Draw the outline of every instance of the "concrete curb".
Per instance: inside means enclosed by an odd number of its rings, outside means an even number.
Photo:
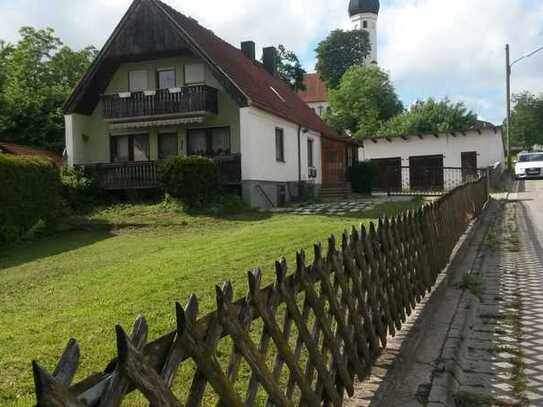
[[[461,361],[466,359],[468,352],[468,341],[479,310],[480,299],[465,289],[459,299],[454,317],[450,323],[449,334],[443,345],[440,358],[441,368],[434,371],[427,407],[455,406],[455,395],[458,391],[463,373],[463,369]],[[491,199],[482,215],[471,227],[471,230],[456,254],[450,267],[448,275],[449,283],[458,287],[466,273],[476,272],[481,269],[486,255],[483,249],[488,231],[495,221],[497,211],[501,208],[499,203]]]

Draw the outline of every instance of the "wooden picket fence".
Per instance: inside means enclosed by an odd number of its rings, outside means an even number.
[[[207,406],[212,405],[232,407],[263,405],[270,406],[341,406],[345,393],[352,395],[355,380],[366,378],[374,362],[386,346],[388,336],[396,333],[416,306],[435,284],[438,275],[448,263],[452,250],[472,219],[478,215],[488,200],[487,178],[462,186],[415,212],[408,212],[396,218],[379,220],[378,225],[363,226],[344,233],[340,242],[331,236],[326,253],[319,244],[314,247],[314,258],[309,265],[303,252],[298,252],[295,273],[288,273],[285,259],[276,263],[276,283],[262,288],[260,270],[248,273],[248,293],[245,298],[233,302],[233,287],[228,283],[216,289],[217,310],[199,319],[197,297],[191,296],[186,306],[176,305],[177,326],[174,331],[149,343],[147,339],[148,326],[143,316],[138,318],[130,335],[120,326],[116,327],[118,356],[104,371],[72,385],[80,357],[77,341],[71,339],[52,374],[33,361],[33,368],[38,406],[46,407],[119,406],[125,401],[128,405],[175,406]],[[141,393],[138,398],[128,394],[135,391]]]

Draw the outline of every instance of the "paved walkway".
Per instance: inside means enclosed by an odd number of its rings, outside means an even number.
[[[378,197],[362,199],[355,199],[347,201],[311,204],[309,204],[294,208],[289,208],[283,211],[303,215],[323,214],[340,216],[367,211],[373,209],[377,206],[389,202],[405,202],[415,199],[411,196],[386,196],[382,197]]]

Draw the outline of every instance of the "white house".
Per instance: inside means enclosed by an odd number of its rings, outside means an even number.
[[[479,121],[473,127],[465,131],[439,134],[423,134],[389,138],[384,137],[367,139],[359,150],[359,160],[364,161],[374,161],[382,172],[386,170],[397,175],[392,179],[393,187],[397,187],[401,184],[404,189],[412,187],[414,182],[423,183],[433,183],[437,187],[447,184],[447,177],[461,176],[475,169],[485,169],[499,163],[504,163],[505,156],[502,132],[502,128],[487,122]],[[415,179],[417,174],[428,173],[428,169],[432,169],[431,173],[439,179]],[[425,185],[416,185],[420,187]]]
[[[263,49],[263,64],[255,59],[255,44],[251,41],[243,42],[240,49],[229,44],[191,18],[184,15],[158,0],[135,0],[65,104],[66,142],[69,166],[82,166],[94,172],[101,187],[107,189],[129,189],[156,188],[158,183],[156,162],[177,155],[199,155],[211,157],[218,162],[221,182],[226,187],[239,192],[252,207],[264,207],[280,205],[298,196],[308,185],[316,193],[328,190],[347,189],[346,175],[349,158],[355,156],[356,148],[351,139],[339,135],[325,124],[277,75],[277,51],[272,47]]]

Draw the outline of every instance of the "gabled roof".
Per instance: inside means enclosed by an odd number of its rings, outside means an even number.
[[[268,73],[260,63],[250,60],[238,49],[223,40],[191,18],[185,16],[159,0],[134,0],[127,13],[102,50],[91,68],[75,90],[65,106],[66,113],[77,112],[77,100],[93,86],[105,87],[103,83],[93,80],[93,76],[100,70],[101,63],[106,60],[117,39],[130,23],[134,24],[131,14],[137,13],[138,9],[146,8],[144,15],[159,12],[162,30],[173,30],[184,45],[192,52],[209,64],[217,78],[225,88],[241,106],[251,105],[329,137],[348,140],[329,127],[281,80]],[[94,107],[98,101],[95,96]]]
[[[326,84],[322,81],[317,73],[309,73],[304,76],[304,84],[306,89],[298,92],[298,96],[306,103],[319,102],[327,102],[328,100]]]

